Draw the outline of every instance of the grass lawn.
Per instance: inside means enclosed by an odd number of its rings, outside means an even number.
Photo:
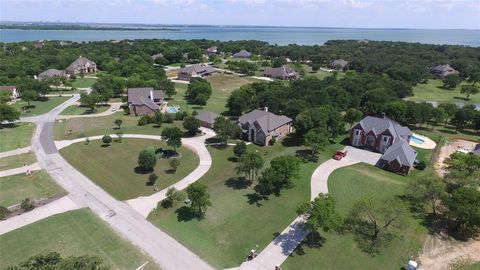
[[[162,141],[138,139],[123,139],[122,143],[113,142],[109,147],[102,147],[101,140],[92,140],[88,146],[83,143],[76,143],[59,151],[66,160],[81,172],[117,199],[122,200],[132,199],[141,196],[150,195],[156,192],[152,186],[147,185],[149,173],[144,173],[136,172],[138,153],[145,148],[151,147],[167,149],[172,149]],[[182,155],[179,159],[180,165],[176,173],[171,173],[168,159],[159,159],[154,170],[158,177],[157,184],[158,188],[162,189],[179,181],[195,169],[199,163],[199,157],[187,148],[181,147],[178,151]]]
[[[5,125],[0,125],[0,141],[1,139],[0,148],[0,152],[12,150],[29,146],[31,143],[31,139],[35,129],[35,124],[31,123],[17,123],[13,124]]]
[[[329,72],[321,69],[316,72],[312,71],[312,70],[311,66],[305,64],[301,64],[304,69],[306,73],[305,77],[306,76],[312,76],[316,77],[321,80],[322,80],[326,77],[333,75],[333,72]],[[345,72],[343,71],[339,71],[338,74],[338,79],[340,79],[344,77],[345,76]]]
[[[402,237],[394,240],[389,246],[382,249],[380,254],[373,257],[361,251],[354,240],[353,235],[346,233],[342,235],[331,233],[320,233],[326,240],[320,248],[310,248],[304,245],[297,249],[282,265],[283,269],[395,269],[399,269],[405,265],[410,255],[415,255],[422,245],[423,237],[428,231],[418,223],[421,222],[409,216],[400,230]],[[328,185],[331,196],[336,200],[337,209],[342,216],[346,216],[355,202],[366,195],[375,195],[389,197],[402,194],[411,177],[403,177],[366,164],[362,163],[342,168],[335,171],[330,175]]]
[[[72,87],[81,88],[87,88],[92,86],[97,80],[97,78],[86,77],[82,78],[79,76],[78,75],[76,79],[73,83],[72,81]]]
[[[18,110],[22,112],[21,115],[23,117],[40,115],[48,112],[54,108],[58,106],[70,98],[71,97],[49,97],[48,99],[40,101],[31,101],[30,103],[31,109],[25,111],[21,108],[28,106],[28,103],[22,100],[18,100],[15,104],[11,105]]]
[[[32,153],[27,153],[25,154],[17,155],[6,157],[0,159],[0,171],[11,169],[23,166],[25,164],[31,164],[36,162],[36,158],[34,154]]]
[[[431,79],[425,84],[417,84],[413,89],[414,96],[407,99],[417,101],[431,101],[439,103],[451,103],[453,102],[466,103],[465,99],[466,97],[465,95],[460,93],[460,86],[458,86],[454,89],[451,90],[442,88],[443,84],[442,80],[435,79]],[[480,94],[470,96],[470,103],[480,103]]]
[[[163,123],[160,128],[152,124],[141,126],[137,126],[140,117],[134,117],[136,116],[126,115],[121,111],[114,114],[100,117],[84,118],[74,118],[66,120],[57,120],[54,129],[54,136],[55,140],[72,139],[78,138],[86,136],[102,135],[106,133],[113,134],[118,131],[114,122],[117,119],[122,119],[123,122],[121,130],[124,134],[134,133],[137,134],[143,134],[160,135],[163,128],[171,126],[177,126],[183,130],[183,126],[181,121],[177,121],[173,123]]]
[[[480,142],[480,133],[472,130],[461,130],[455,133],[455,127],[448,125],[445,127],[443,124],[435,126],[429,125],[428,127],[424,126],[420,128],[416,126],[410,126],[410,129],[414,132],[419,134],[424,135],[433,139],[438,138],[442,136],[450,140],[460,139]]]
[[[65,110],[61,112],[61,115],[81,115],[92,114],[101,113],[109,109],[110,107],[110,105],[105,106],[101,105],[97,105],[94,111],[93,112],[88,108],[83,106],[75,105],[70,105],[72,106],[68,106]]]
[[[224,149],[209,148],[213,161],[211,169],[198,181],[206,185],[213,205],[207,209],[205,218],[201,220],[189,219],[181,205],[168,209],[160,208],[150,214],[148,219],[154,224],[171,235],[215,267],[222,268],[238,266],[243,262],[249,251],[258,244],[260,251],[296,217],[296,209],[302,203],[310,199],[310,177],[316,167],[341,146],[332,144],[321,156],[319,161],[315,163],[302,163],[300,177],[296,179],[294,188],[282,191],[281,196],[277,197],[272,195],[268,201],[260,201],[261,206],[249,201],[249,194],[253,194],[253,185],[247,188],[242,187],[235,172],[236,162],[229,161],[229,157],[233,156],[232,147],[228,147]],[[279,155],[294,154],[299,147],[285,147],[278,143],[271,147],[248,146],[249,151],[259,151],[265,161],[266,168],[272,158]]]
[[[71,256],[94,255],[102,258],[105,263],[111,266],[112,269],[135,269],[145,262],[150,261],[145,269],[151,270],[159,268],[154,264],[152,260],[132,244],[119,236],[109,228],[107,224],[95,215],[88,209],[81,209],[52,216],[48,218],[34,223],[0,236],[0,268],[5,268],[10,265],[14,265],[26,260],[31,256],[55,251],[60,253],[64,257]]]
[[[7,207],[21,202],[23,199],[28,198],[35,200],[47,198],[51,197],[59,193],[63,192],[63,189],[55,183],[45,171],[34,171],[29,177],[24,174],[19,174],[11,176],[0,177],[0,205]]]

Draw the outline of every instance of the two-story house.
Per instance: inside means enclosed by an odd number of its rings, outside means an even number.
[[[273,138],[278,139],[284,137],[292,131],[292,127],[293,119],[283,115],[278,115],[268,112],[268,108],[266,108],[262,111],[257,109],[240,117],[238,123],[242,130],[242,137],[244,140],[252,142],[259,145],[266,146]]]

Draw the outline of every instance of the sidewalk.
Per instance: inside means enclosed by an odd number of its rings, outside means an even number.
[[[38,162],[37,162],[30,165],[19,167],[7,170],[1,171],[0,172],[0,177],[4,177],[14,175],[27,173],[27,170],[34,171],[41,170],[41,168]]]
[[[31,146],[29,146],[22,148],[18,148],[14,150],[2,152],[0,152],[0,158],[2,158],[17,155],[28,153],[31,151]]]

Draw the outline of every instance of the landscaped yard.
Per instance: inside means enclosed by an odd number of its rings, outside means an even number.
[[[312,76],[317,77],[317,78],[322,80],[326,77],[334,75],[333,74],[333,72],[331,72],[324,70],[321,69],[315,72],[313,71],[312,70],[311,66],[304,64],[302,66],[306,72],[306,76]],[[343,71],[338,71],[338,78],[340,79],[344,77],[345,76],[345,72]]]
[[[300,177],[295,180],[295,188],[282,191],[281,196],[277,197],[272,195],[268,201],[260,201],[258,206],[254,201],[249,202],[249,195],[253,194],[253,186],[246,188],[242,187],[242,181],[239,181],[235,172],[236,163],[228,159],[233,155],[231,146],[224,149],[209,148],[213,161],[211,169],[199,181],[207,186],[212,202],[212,206],[208,208],[205,218],[201,220],[189,219],[181,205],[168,209],[160,208],[150,214],[148,219],[154,224],[171,235],[215,267],[222,268],[238,266],[243,262],[251,249],[258,245],[261,250],[297,216],[296,209],[302,203],[310,200],[310,178],[315,168],[337,150],[341,145],[331,145],[321,154],[319,162],[313,163],[302,163]],[[249,151],[259,151],[265,161],[266,168],[272,158],[279,155],[294,154],[299,147],[284,147],[278,142],[272,147],[261,147],[253,145],[248,146]]]
[[[126,240],[122,238],[109,228],[107,224],[95,215],[88,209],[81,209],[52,216],[48,218],[34,223],[0,236],[0,268],[3,269],[10,265],[15,265],[26,260],[31,256],[55,251],[60,253],[64,257],[72,256],[93,255],[102,258],[106,264],[110,265],[112,269],[135,269],[147,261],[149,262],[144,270],[159,269],[149,257],[144,254],[137,248]]]
[[[29,176],[23,173],[11,176],[0,177],[0,205],[7,207],[19,203],[26,198],[33,200],[43,199],[48,198],[60,193],[64,192],[62,188],[55,183],[45,171],[35,171]]]
[[[33,133],[35,129],[35,124],[29,123],[16,123],[14,124],[4,125],[0,125],[0,141],[1,139],[0,148],[0,152],[8,151],[29,146],[31,144],[31,140]]]
[[[454,89],[451,90],[443,88],[443,83],[441,80],[437,80],[431,79],[425,84],[417,84],[413,89],[414,96],[407,99],[417,101],[424,101],[440,103],[451,103],[455,102],[460,103],[466,103],[465,99],[466,97],[465,95],[460,93],[460,86],[458,86]],[[469,103],[480,103],[480,94],[470,96],[470,100]]]
[[[57,120],[54,129],[54,136],[55,140],[72,139],[88,136],[103,135],[106,133],[110,134],[114,134],[119,131],[114,123],[115,119],[122,119],[123,123],[120,130],[125,134],[131,133],[140,134],[160,135],[163,128],[171,126],[177,126],[183,130],[183,126],[181,121],[177,121],[173,123],[163,123],[160,128],[153,124],[142,126],[138,126],[138,120],[141,118],[129,115],[126,115],[121,111],[114,114],[100,117],[82,118],[74,118],[67,120]]]
[[[70,98],[71,97],[49,97],[48,99],[39,101],[31,101],[30,104],[30,109],[26,110],[21,109],[29,104],[28,103],[22,100],[18,100],[15,104],[11,105],[18,110],[22,112],[21,116],[24,117],[40,115],[48,112],[59,105],[66,101],[66,100]]]
[[[92,114],[101,113],[109,109],[110,107],[108,104],[107,106],[101,105],[97,105],[94,111],[93,112],[88,108],[84,106],[74,105],[70,105],[72,106],[68,106],[65,110],[61,112],[61,115],[81,115]]]
[[[150,140],[142,139],[123,139],[122,143],[113,142],[109,147],[102,147],[101,139],[92,141],[87,145],[83,143],[76,143],[59,151],[68,162],[117,199],[122,200],[130,199],[155,193],[154,187],[147,185],[149,173],[136,172],[138,155],[141,150],[151,147],[167,149],[172,149],[163,141]],[[182,147],[176,150],[182,155],[179,159],[180,165],[175,173],[170,171],[169,160],[162,158],[158,159],[154,171],[158,177],[157,184],[158,188],[162,189],[179,181],[195,169],[199,163],[199,157],[186,147]]]
[[[321,233],[325,240],[321,247],[313,248],[303,245],[294,252],[282,265],[283,269],[390,269],[394,270],[404,267],[410,256],[414,256],[421,247],[423,238],[428,231],[420,225],[420,221],[409,216],[404,220],[405,224],[400,229],[402,237],[395,239],[387,248],[382,248],[380,254],[373,257],[361,251],[354,240],[353,235],[349,233],[342,234],[328,233]],[[402,194],[411,177],[405,177],[365,164],[362,163],[342,168],[335,171],[330,175],[328,185],[330,194],[336,201],[337,209],[341,215],[345,217],[355,202],[364,196],[369,195],[388,197]]]
[[[97,80],[97,78],[86,77],[82,78],[79,76],[78,75],[76,79],[73,83],[72,81],[72,87],[81,88],[87,88],[92,86]]]
[[[19,167],[24,166],[22,165],[27,164],[28,165],[36,162],[36,158],[34,154],[32,153],[27,153],[25,154],[17,155],[1,158],[0,159],[0,171],[2,171]]]

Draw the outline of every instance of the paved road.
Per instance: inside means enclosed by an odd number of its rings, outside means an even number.
[[[41,167],[47,171],[57,183],[67,190],[72,201],[80,207],[86,206],[103,219],[117,232],[147,253],[157,263],[164,269],[213,269],[196,255],[150,223],[140,214],[127,204],[116,200],[75,169],[58,153],[53,140],[53,127],[55,119],[61,111],[78,100],[80,96],[76,95],[61,105],[44,115],[21,119],[25,121],[34,122],[38,125],[34,135],[32,148],[36,155]]]

